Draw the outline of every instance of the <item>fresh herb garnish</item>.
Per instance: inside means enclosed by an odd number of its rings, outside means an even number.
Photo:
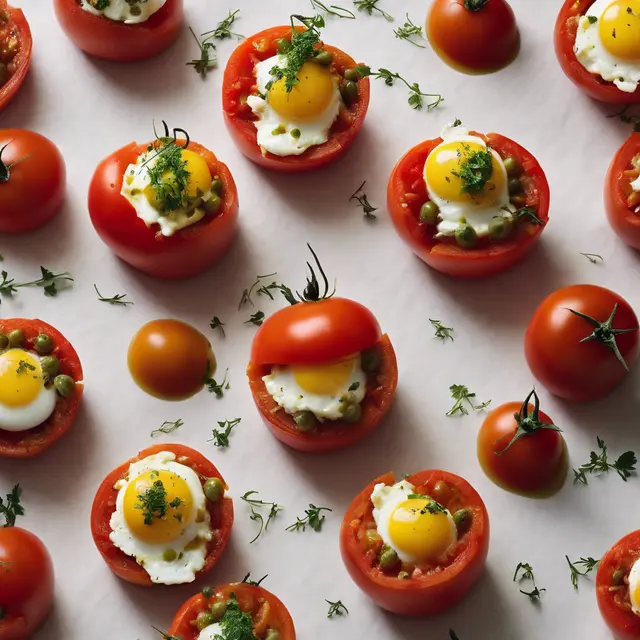
[[[243,577],[242,583],[244,583],[253,586],[260,586],[263,581],[268,577],[268,574],[264,575],[262,578],[257,581],[250,579],[250,572]]]
[[[214,378],[210,377],[209,372],[207,372],[203,380],[204,383],[207,387],[209,392],[214,393],[217,398],[222,398],[225,391],[230,389],[230,384],[227,379],[228,375],[228,367],[225,371],[224,377],[221,383],[218,383]]]
[[[20,375],[30,370],[31,371],[35,371],[36,367],[28,362],[24,360],[20,360],[18,364],[18,368],[16,370],[17,375]]]
[[[593,264],[597,264],[599,262],[603,264],[604,260],[602,256],[598,254],[588,253],[582,253],[582,252],[579,254],[585,257]]]
[[[41,265],[41,279],[23,283],[16,283],[14,279],[8,279],[8,274],[5,270],[1,272],[2,280],[0,283],[0,294],[11,297],[19,288],[31,286],[36,286],[44,289],[44,295],[53,297],[57,295],[59,284],[67,282],[73,282],[73,278],[69,272],[54,273]]]
[[[220,329],[220,331],[223,337],[225,337],[225,332],[224,328],[225,324],[216,316],[215,316],[211,319],[210,324],[210,328],[213,330]]]
[[[600,561],[590,557],[585,558],[581,557],[579,560],[572,563],[568,556],[564,555],[570,568],[571,582],[576,591],[578,588],[578,581],[580,576],[585,576],[597,568]],[[582,565],[583,570],[578,569],[576,565]]]
[[[454,329],[446,326],[439,320],[429,319],[429,321],[435,330],[435,338],[440,339],[444,342],[448,339],[454,341],[453,335],[451,335]]]
[[[356,381],[357,382],[354,382],[349,386],[348,391],[356,391],[360,386],[360,382]]]
[[[240,11],[240,8],[232,12],[229,10],[228,16],[219,22],[214,30],[200,34],[203,37],[209,37],[220,40],[229,39],[234,36],[238,39],[244,39],[244,36],[238,33],[231,31],[231,28],[235,22],[236,18]]]
[[[233,429],[241,422],[241,418],[236,418],[232,420],[218,421],[217,423],[221,430],[214,428],[212,431],[212,438],[208,441],[214,441],[214,446],[222,448],[227,448],[229,445],[229,437]]]
[[[205,78],[209,70],[217,67],[217,59],[216,46],[212,41],[214,35],[210,35],[201,41],[196,35],[192,28],[188,27],[200,50],[200,58],[194,59],[186,63],[188,66],[192,66],[197,73],[202,76],[203,80]]]
[[[327,616],[327,618],[333,618],[334,615],[341,616],[344,614],[349,614],[348,610],[341,600],[334,602],[327,600],[324,601],[329,605]]]
[[[598,19],[596,16],[590,15],[588,16],[586,16],[590,24],[594,24],[596,23]]]
[[[251,512],[250,519],[259,523],[259,530],[256,536],[250,542],[251,545],[259,538],[263,531],[267,531],[270,523],[284,507],[274,502],[266,502],[252,496],[258,496],[258,491],[252,490],[247,492],[240,498],[250,506]],[[265,507],[269,507],[269,512],[266,521],[259,510]]]
[[[25,513],[24,509],[20,503],[20,499],[22,491],[19,484],[16,484],[10,493],[6,495],[5,501],[0,497],[0,517],[4,517],[4,523],[1,527],[6,528],[14,526],[18,516],[23,516]]]
[[[221,633],[214,636],[216,640],[253,640],[257,637],[253,632],[254,621],[250,612],[244,612],[241,608],[234,594],[231,594],[227,602],[227,608],[224,616],[220,619]]]
[[[632,473],[636,471],[637,458],[633,451],[628,451],[622,454],[611,464],[608,460],[607,446],[603,440],[597,437],[597,444],[600,450],[599,454],[593,451],[590,454],[590,458],[589,462],[582,465],[577,469],[573,469],[574,477],[574,483],[588,484],[587,474],[594,474],[607,473],[612,470],[615,470],[625,483]]]
[[[422,29],[423,28],[415,24],[414,25],[407,12],[406,17],[406,21],[403,27],[399,27],[393,31],[397,38],[405,40],[414,45],[420,48],[425,48],[427,46],[414,41],[412,38],[416,36],[424,40]]]
[[[285,285],[274,281],[268,285],[264,285],[257,290],[258,295],[267,295],[271,300],[275,300],[271,292],[274,290],[279,291],[290,305],[294,305],[298,303],[298,301],[295,297],[291,289]]]
[[[251,296],[254,290],[260,283],[264,279],[272,277],[278,274],[276,272],[264,275],[257,275],[256,280],[249,289],[245,289],[243,290],[240,302],[238,306],[238,310],[248,303],[254,306]]]
[[[542,592],[547,590],[543,588],[541,589],[536,586],[532,565],[520,562],[517,566],[514,575],[513,581],[515,582],[525,580],[531,580],[533,588],[532,590],[528,592],[521,589],[520,592],[529,597],[532,602],[539,602]]]
[[[471,151],[469,146],[465,142],[462,146],[464,153],[458,152],[460,159],[459,171],[452,171],[453,175],[461,179],[463,183],[462,189],[462,193],[472,195],[482,192],[493,171],[493,158],[491,152],[486,149]]]
[[[98,296],[99,301],[106,302],[115,305],[125,306],[135,304],[131,301],[124,300],[128,294],[117,294],[109,298],[105,297],[101,294],[97,288],[96,284],[93,284],[94,288]]]
[[[478,411],[484,409],[490,405],[491,400],[478,404],[479,405],[474,404],[476,396],[476,393],[470,393],[468,388],[463,385],[458,385],[454,384],[449,387],[451,393],[451,397],[456,401],[452,408],[446,413],[446,416],[450,417],[457,414],[468,415],[468,411],[464,403],[466,402],[472,409]]]
[[[378,210],[378,208],[371,205],[366,194],[363,190],[366,184],[366,179],[352,195],[349,200],[350,202],[354,200],[358,202],[364,213],[364,217],[367,219],[376,219],[377,217],[373,212]]]
[[[264,323],[265,316],[264,311],[259,310],[250,316],[249,320],[245,321],[244,324],[253,324],[256,326],[260,326]]]
[[[325,517],[321,512],[324,511],[331,512],[332,509],[325,507],[317,507],[313,504],[309,504],[309,508],[305,510],[305,516],[303,519],[297,518],[296,522],[286,528],[286,531],[300,531],[298,530],[306,531],[306,525],[310,526],[315,531],[320,533]]]
[[[154,518],[161,519],[166,515],[169,508],[177,509],[183,502],[180,497],[175,497],[171,502],[167,502],[167,493],[162,480],[155,480],[151,486],[147,488],[145,492],[137,495],[138,502],[135,503],[134,509],[143,511],[144,524],[148,526],[152,525]]]
[[[340,18],[351,19],[355,19],[356,15],[348,9],[341,7],[337,5],[331,5],[327,6],[318,0],[310,0],[312,8],[320,11],[324,11],[327,15],[331,15]]]
[[[381,9],[377,6],[379,0],[354,0],[354,4],[358,10],[368,13],[371,17],[374,11],[378,13],[384,17],[387,21],[392,22],[395,20],[392,16]]]
[[[175,431],[179,428],[184,425],[183,419],[179,419],[173,422],[169,421],[164,421],[160,427],[152,431],[150,435],[153,437],[160,434],[169,434]]]

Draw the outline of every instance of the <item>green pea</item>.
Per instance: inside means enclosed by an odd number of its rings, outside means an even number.
[[[53,381],[54,387],[57,393],[62,397],[66,398],[72,395],[75,390],[75,382],[71,376],[65,375],[56,375]]]
[[[216,179],[212,181],[211,189],[212,191],[220,196],[222,195],[223,185],[221,180],[220,179]]]
[[[348,404],[343,413],[343,419],[347,422],[351,423],[355,423],[359,421],[362,415],[362,407],[358,404]]]
[[[613,573],[612,578],[612,584],[616,586],[624,585],[624,581],[625,573],[623,570],[619,569]]]
[[[286,132],[286,128],[283,124],[279,124],[277,127],[272,130],[272,135],[276,136],[277,135],[282,135]]]
[[[212,597],[213,596],[215,591],[212,587],[207,585],[202,590],[202,596],[208,599]]]
[[[277,50],[279,54],[285,54],[290,51],[292,45],[290,40],[285,38],[277,39]]]
[[[366,374],[375,374],[379,371],[381,364],[381,355],[375,347],[361,352],[361,367]]]
[[[318,63],[324,66],[329,66],[333,61],[333,56],[331,52],[324,50],[318,52],[315,56],[314,60]]]
[[[472,513],[467,509],[460,509],[453,514],[453,520],[456,526],[458,537],[462,537],[466,533],[468,532],[471,527],[472,523]]]
[[[340,92],[343,100],[346,105],[349,106],[353,105],[358,99],[359,95],[359,91],[357,83],[352,81],[346,81],[340,85]]]
[[[212,194],[209,200],[203,202],[203,206],[204,210],[208,213],[216,213],[220,209],[221,203],[221,199],[216,193],[212,193]]]
[[[344,78],[349,81],[357,82],[361,79],[361,75],[357,68],[350,68],[344,71]]]
[[[20,330],[12,330],[8,335],[8,347],[11,348],[21,346],[25,340],[23,332]]]
[[[317,426],[318,422],[314,414],[310,411],[301,411],[294,414],[294,420],[298,428],[302,432],[308,432],[314,430]]]
[[[397,577],[402,580],[411,578],[410,577],[410,575],[408,572],[404,571],[400,571]]]
[[[386,545],[382,547],[379,559],[379,563],[381,571],[391,571],[397,564],[399,559],[397,554],[395,550],[390,547]]]
[[[295,128],[290,131],[290,135],[295,139],[299,139],[301,135],[301,133],[300,129],[296,128]]]
[[[52,352],[54,348],[54,344],[53,339],[49,335],[45,334],[39,334],[34,341],[34,346],[36,351],[40,354],[47,354]]]
[[[215,621],[211,613],[206,612],[202,611],[203,612],[198,613],[196,620],[196,628],[200,631],[209,626],[215,623]]]
[[[476,245],[477,241],[477,235],[474,229],[470,225],[466,224],[461,224],[458,228],[455,233],[455,239],[458,245],[464,248],[472,248]]]
[[[165,549],[163,552],[162,557],[165,562],[171,562],[175,561],[177,557],[177,553],[175,550],[171,549]]]
[[[519,162],[515,157],[509,156],[502,161],[509,177],[517,177],[521,175],[522,171],[522,167]]]
[[[523,186],[521,182],[518,178],[511,178],[508,182],[508,191],[511,196],[520,194],[523,190]]]
[[[3,86],[9,79],[10,75],[6,64],[0,62],[0,86]]]
[[[420,212],[420,221],[426,224],[433,225],[437,224],[439,218],[440,210],[438,206],[433,201],[429,201],[424,203],[421,207]]]
[[[60,362],[56,356],[48,355],[41,359],[41,366],[44,377],[51,380],[58,374],[60,367]]]
[[[211,502],[219,502],[223,498],[225,491],[224,484],[220,478],[214,477],[206,480],[204,487],[204,492],[207,499]]]
[[[495,240],[502,240],[508,237],[511,233],[513,229],[513,219],[502,216],[494,216],[489,224],[489,237]]]
[[[265,640],[280,640],[281,636],[281,634],[275,629],[269,629],[266,636],[265,635]]]
[[[9,340],[7,336],[4,334],[0,334],[0,350],[3,350],[7,348],[9,344]]]
[[[227,610],[227,606],[228,606],[226,601],[219,601],[214,603],[210,606],[210,610],[215,622],[219,621],[225,614]]]

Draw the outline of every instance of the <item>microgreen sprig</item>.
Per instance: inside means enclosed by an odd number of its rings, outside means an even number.
[[[454,341],[453,335],[451,335],[454,330],[453,328],[447,327],[439,320],[433,319],[429,319],[429,321],[435,330],[435,334],[434,338],[440,339],[444,342],[448,339]]]
[[[26,513],[20,502],[22,492],[19,484],[16,484],[11,491],[6,497],[4,501],[0,497],[0,517],[4,518],[3,528],[14,527],[17,516],[22,516]]]
[[[252,324],[256,326],[260,326],[264,323],[265,316],[264,311],[259,310],[250,316],[249,320],[245,321],[244,324]]]
[[[406,16],[406,20],[403,27],[399,27],[393,31],[397,38],[402,39],[420,48],[426,48],[426,46],[415,41],[412,39],[416,36],[424,40],[422,29],[423,28],[415,24],[414,25],[407,12]]]
[[[326,516],[321,513],[323,511],[331,512],[332,509],[325,507],[317,507],[313,504],[309,504],[309,508],[305,510],[305,517],[302,519],[298,517],[296,522],[286,528],[286,531],[300,531],[298,530],[306,531],[306,525],[310,526],[315,532],[320,532]]]
[[[264,279],[272,277],[278,274],[276,272],[268,274],[262,275],[256,275],[256,281],[252,284],[250,288],[243,290],[240,302],[239,301],[238,310],[239,310],[248,303],[254,306],[251,296],[255,289],[261,282]]]
[[[593,264],[597,264],[598,262],[603,263],[604,259],[601,255],[597,254],[589,253],[585,253],[581,252],[580,255],[584,256],[586,258]]]
[[[490,405],[491,400],[476,405],[475,402],[476,394],[469,392],[469,390],[466,386],[453,384],[449,388],[451,393],[451,397],[456,401],[452,408],[446,413],[446,416],[450,417],[457,414],[468,415],[468,411],[464,403],[466,402],[472,409],[478,411],[484,409]]]
[[[225,332],[224,328],[225,324],[221,321],[219,317],[215,316],[214,315],[210,322],[210,328],[213,330],[219,329],[223,337],[225,337]]]
[[[277,516],[279,512],[283,510],[283,506],[273,502],[267,502],[252,496],[258,496],[258,491],[254,490],[249,490],[241,498],[245,503],[249,505],[251,512],[250,519],[259,523],[259,530],[256,536],[250,542],[251,545],[260,537],[263,531],[267,531],[270,523]],[[269,507],[269,512],[266,521],[260,510],[265,507]]]
[[[229,39],[234,36],[239,40],[244,39],[244,36],[238,33],[231,31],[231,28],[235,22],[237,16],[240,12],[240,8],[234,11],[229,10],[228,16],[219,22],[214,30],[200,34],[203,37],[210,37],[219,40]]]
[[[519,562],[514,573],[513,581],[516,582],[524,580],[531,580],[533,588],[532,590],[528,592],[521,589],[521,593],[528,596],[532,602],[539,602],[542,592],[547,590],[543,588],[538,588],[536,584],[532,566],[527,563]]]
[[[600,561],[590,557],[585,558],[581,557],[579,560],[572,563],[568,556],[564,555],[570,568],[571,582],[575,590],[578,590],[578,581],[580,576],[585,576],[597,568]],[[582,566],[583,570],[578,569],[578,565]]]
[[[217,53],[216,46],[212,41],[214,36],[210,35],[201,40],[196,35],[190,26],[189,29],[200,50],[200,57],[187,62],[187,66],[191,66],[204,79],[210,70],[217,67]]]
[[[607,473],[611,470],[615,470],[625,483],[632,473],[636,471],[637,458],[633,451],[628,451],[621,454],[612,464],[608,460],[608,453],[606,443],[597,436],[597,444],[601,453],[591,452],[589,462],[582,465],[577,469],[573,469],[574,477],[574,483],[588,484],[587,474],[594,474]]]
[[[339,18],[350,19],[355,19],[356,15],[348,9],[341,7],[337,5],[331,5],[327,6],[318,0],[310,0],[312,8],[320,11],[324,11],[328,15],[334,16]]]
[[[351,196],[349,202],[356,200],[363,211],[365,219],[375,220],[378,217],[373,213],[379,209],[371,205],[366,194],[363,190],[366,184],[366,179]]]
[[[359,11],[364,12],[371,16],[374,11],[378,13],[384,17],[388,22],[393,22],[394,20],[393,16],[392,16],[377,6],[379,0],[354,0],[354,4]]]
[[[2,280],[0,283],[0,295],[11,297],[19,288],[33,286],[43,288],[45,296],[56,296],[58,292],[58,286],[62,283],[73,282],[73,278],[69,272],[54,273],[41,265],[41,278],[33,281],[22,283],[16,283],[14,279],[8,279],[8,274],[5,270],[1,272]]]
[[[327,616],[327,618],[333,618],[335,614],[337,616],[341,616],[345,614],[349,614],[347,607],[343,604],[341,600],[334,602],[327,600],[324,601],[329,605]]]
[[[209,392],[214,393],[218,399],[223,397],[225,391],[230,389],[230,384],[228,380],[228,368],[226,368],[224,376],[222,382],[218,383],[215,379],[210,376],[210,372],[208,370],[203,379],[204,384],[207,386]]]
[[[275,300],[271,292],[274,291],[279,291],[290,305],[294,305],[298,303],[298,301],[290,288],[282,283],[277,283],[275,281],[268,285],[264,285],[255,291],[260,295],[265,295],[272,300]]]
[[[219,421],[217,423],[220,429],[214,428],[212,431],[212,438],[208,441],[213,441],[215,447],[226,448],[229,446],[229,437],[233,429],[241,422],[241,418],[236,418],[231,420]]]
[[[160,434],[169,434],[175,431],[179,428],[184,425],[183,419],[178,419],[175,421],[164,421],[160,427],[152,431],[150,435],[153,437]]]
[[[94,288],[98,296],[99,301],[105,302],[114,305],[118,305],[122,306],[133,305],[133,301],[124,300],[128,294],[117,294],[111,297],[106,297],[101,294],[97,288],[97,284],[93,284]]]

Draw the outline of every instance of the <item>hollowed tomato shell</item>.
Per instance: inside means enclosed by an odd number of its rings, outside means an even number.
[[[0,87],[0,112],[11,101],[22,85],[25,79],[31,63],[33,41],[31,31],[28,23],[22,11],[6,4],[6,0],[0,0],[0,8],[7,12],[10,21],[16,25],[19,34],[20,48],[16,56],[15,61],[16,70],[7,83]]]

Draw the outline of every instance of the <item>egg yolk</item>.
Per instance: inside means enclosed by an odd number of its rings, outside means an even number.
[[[191,493],[185,479],[167,470],[150,470],[130,481],[125,492],[123,504],[123,514],[128,527],[135,538],[146,543],[161,543],[173,541],[180,536],[184,525],[189,519],[193,505]]]
[[[626,60],[640,60],[640,0],[614,0],[605,10],[598,21],[599,34],[603,45],[607,51],[618,58]]]
[[[344,390],[345,386],[354,370],[355,362],[353,359],[349,359],[325,365],[303,366],[298,366],[292,367],[293,374],[298,385],[304,390],[311,394],[324,395],[334,395]]]
[[[285,77],[273,83],[268,93],[268,102],[279,115],[286,119],[296,121],[310,121],[318,118],[327,109],[330,104],[336,89],[330,70],[326,67],[312,61],[307,61],[301,68],[298,74],[298,83],[287,93]]]
[[[464,178],[466,172],[475,170],[467,164],[469,159],[478,152],[487,152],[487,148],[477,143],[464,141],[454,141],[441,145],[428,156],[425,166],[424,175],[425,181],[436,195],[443,199],[451,202],[470,203],[479,206],[491,205],[504,190],[505,184],[504,173],[495,167],[495,158],[491,157],[491,173],[482,190],[471,193],[466,192],[465,187],[467,182]]]
[[[0,404],[12,407],[26,406],[35,400],[43,388],[43,381],[41,365],[38,359],[29,353],[21,349],[10,349],[0,356]]]
[[[427,498],[411,498],[402,502],[394,509],[389,522],[389,534],[395,547],[401,551],[422,560],[436,559],[443,555],[455,540],[451,522],[447,514],[434,509],[435,513],[431,513],[427,508],[434,502]]]

